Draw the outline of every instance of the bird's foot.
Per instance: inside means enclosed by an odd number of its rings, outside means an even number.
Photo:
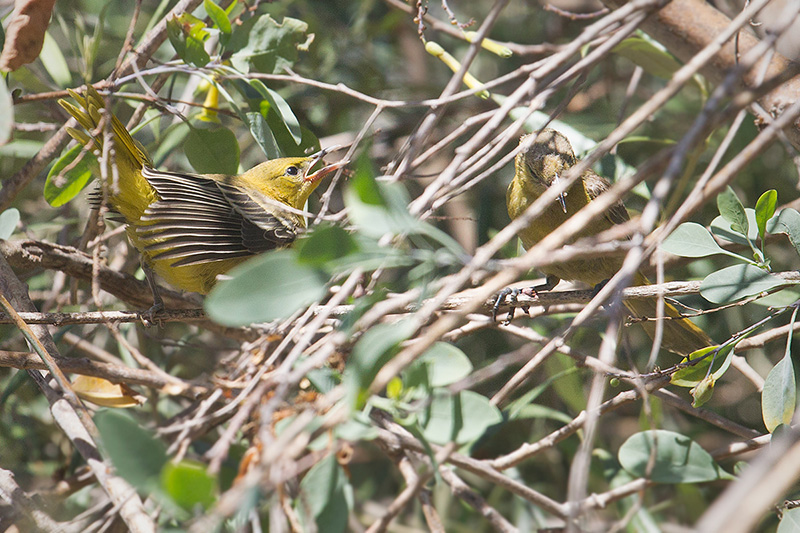
[[[140,313],[139,317],[143,325],[146,327],[158,326],[163,327],[163,320],[157,316],[166,308],[163,301],[159,299],[146,311]]]
[[[507,301],[511,304],[506,318],[503,322],[503,325],[507,325],[513,320],[516,310],[516,306],[514,305],[518,300],[518,295],[524,293],[525,289],[515,288],[506,288],[499,292],[492,309],[492,321],[496,323],[498,310]],[[521,306],[521,309],[527,314],[529,314],[529,306]]]

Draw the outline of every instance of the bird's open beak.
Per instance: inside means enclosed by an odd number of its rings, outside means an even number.
[[[343,158],[343,160],[323,166],[322,168],[311,174],[307,174],[304,180],[306,182],[314,183],[322,179],[328,175],[345,166],[349,163],[349,160]],[[312,161],[308,168],[310,170],[316,163],[324,158],[327,154],[341,149],[342,147],[338,145],[334,145],[318,152],[310,156]]]
[[[315,172],[306,176],[304,181],[313,183],[318,181],[322,179],[328,175],[345,166],[350,162],[345,159],[340,161],[326,165]]]

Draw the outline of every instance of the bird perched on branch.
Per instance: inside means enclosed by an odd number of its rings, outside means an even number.
[[[511,219],[517,218],[551,186],[557,183],[560,176],[577,162],[572,146],[564,135],[552,129],[546,129],[537,134],[526,135],[519,141],[522,148],[515,158],[515,175],[507,190],[507,209]],[[517,233],[526,249],[534,246],[587,204],[609,189],[611,183],[591,170],[587,171],[536,219]],[[611,278],[622,267],[622,259],[613,257],[598,257],[553,264],[540,269],[546,276],[546,283],[530,290],[551,290],[561,279],[582,282],[596,286]],[[665,316],[678,319],[665,320],[662,348],[684,356],[714,343],[705,332],[680,314],[674,306],[665,303]],[[630,219],[627,210],[620,201],[608,209],[603,217],[592,222],[577,234],[573,240],[597,234]],[[655,317],[657,312],[655,300],[625,300],[624,305],[637,317]],[[650,283],[641,272],[637,272],[633,282],[636,286]],[[656,328],[652,322],[642,322],[651,338]],[[497,301],[502,302],[502,294]]]
[[[77,106],[65,100],[58,101],[89,134],[69,127],[68,133],[91,151],[102,153],[105,126],[108,120],[114,151],[113,156],[106,158],[104,192],[110,208],[125,219],[129,239],[142,255],[144,264],[172,285],[180,289],[206,294],[214,285],[218,276],[255,254],[291,244],[306,224],[302,209],[321,179],[345,165],[348,161],[340,161],[311,172],[312,167],[324,157],[325,151],[306,157],[280,158],[264,162],[239,175],[174,173],[157,170],[142,145],[136,141],[114,115],[104,111],[105,101],[90,85],[83,96],[69,90]],[[152,278],[148,275],[157,308],[160,303]]]

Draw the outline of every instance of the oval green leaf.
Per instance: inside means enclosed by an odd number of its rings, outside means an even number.
[[[767,430],[771,433],[781,424],[790,425],[796,406],[796,383],[793,365],[790,354],[786,354],[770,371],[766,379],[762,393],[762,416]]]
[[[205,300],[205,309],[211,319],[221,324],[231,326],[243,326],[258,322],[265,322],[288,316],[325,296],[327,279],[318,270],[299,263],[294,250],[279,250],[263,254],[236,267],[229,272],[231,279],[220,281]]]
[[[749,264],[740,264],[724,268],[707,276],[701,283],[700,291],[702,296],[713,303],[730,303],[789,283],[764,270]]]
[[[190,510],[199,505],[206,509],[210,507],[216,500],[217,486],[217,478],[209,474],[203,464],[192,461],[184,460],[177,464],[167,462],[161,473],[161,480],[162,488],[172,499],[176,503],[185,509]]]
[[[677,433],[665,430],[650,430],[632,435],[619,449],[618,458],[622,467],[632,475],[645,478],[658,483],[695,483],[732,478],[729,474],[719,467],[708,452],[688,437]],[[655,453],[655,462],[648,476],[648,463],[652,453]]]
[[[248,112],[246,116],[251,134],[261,148],[268,159],[275,159],[282,156],[282,152],[278,145],[277,141],[266,120],[260,112]]]
[[[800,213],[796,210],[791,208],[787,208],[782,210],[767,223],[767,231],[772,234],[783,233],[787,235],[791,243],[794,247],[798,254],[800,254]]]
[[[44,198],[52,207],[59,207],[67,203],[80,193],[93,178],[93,169],[97,167],[97,161],[93,153],[84,150],[83,145],[76,145],[64,153],[53,165],[48,174],[44,188]]]
[[[407,387],[424,384],[430,387],[445,387],[462,379],[470,374],[473,368],[472,363],[463,351],[451,344],[444,342],[438,342],[434,344],[407,369],[406,373],[411,379],[406,382]]]
[[[204,0],[203,4],[205,10],[209,17],[223,34],[230,34],[232,30],[230,21],[224,10],[212,0]]]
[[[298,500],[302,502],[298,507],[298,511],[303,515],[310,512],[312,519],[316,522],[318,531],[337,533],[346,531],[350,507],[346,493],[348,483],[346,474],[338,463],[334,454],[330,454],[311,468],[300,483],[300,489],[303,496]]]
[[[783,511],[783,515],[778,526],[776,533],[800,533],[800,508],[796,508],[792,509],[787,509]]]
[[[711,223],[709,227],[711,233],[719,237],[728,241],[746,246],[750,246],[749,242],[755,242],[758,236],[758,229],[755,210],[747,208],[745,211],[748,221],[749,231],[747,237],[732,228],[730,222],[721,216],[717,216]]]
[[[716,242],[707,229],[701,225],[693,222],[688,222],[680,225],[667,237],[661,245],[660,249],[682,257],[704,257],[725,252]]]
[[[759,237],[763,240],[766,232],[767,223],[774,215],[777,204],[777,192],[774,188],[763,193],[759,198],[756,203],[755,209],[756,221],[759,233]]]
[[[136,487],[144,491],[151,491],[157,489],[160,485],[161,472],[168,460],[165,444],[150,432],[142,428],[129,414],[116,410],[106,410],[98,412],[93,418],[100,433],[103,448],[110,458],[119,475]]]
[[[721,216],[729,222],[732,230],[744,235],[748,235],[749,231],[749,221],[742,204],[738,197],[732,188],[729,186],[717,196],[717,205]]]
[[[443,445],[449,442],[460,444],[471,442],[483,435],[488,428],[501,422],[503,418],[501,412],[489,402],[487,398],[475,392],[466,390],[454,395],[442,389],[437,389],[434,393],[430,403],[420,417],[425,438],[432,443]]]
[[[681,65],[672,55],[641,37],[629,37],[621,42],[612,49],[612,52],[617,54],[630,60],[650,74],[665,79],[670,79],[673,73],[679,69]]]
[[[199,173],[236,175],[238,171],[240,151],[239,145],[234,133],[229,129],[222,127],[211,129],[193,127],[189,132],[184,143],[184,151],[194,169]]]
[[[412,320],[406,320],[390,324],[379,324],[372,327],[363,334],[354,347],[344,374],[344,381],[347,387],[351,405],[360,408],[367,401],[367,391],[378,372],[389,359],[396,353],[399,343],[409,338],[417,330],[417,326]]]
[[[733,354],[733,345],[727,345],[719,349],[717,356],[709,356],[704,358],[693,365],[682,368],[673,374],[671,378],[670,383],[677,386],[690,388],[698,386],[709,374],[709,365],[714,364],[711,375],[716,381],[728,370]],[[696,351],[684,358],[682,362],[695,360],[715,350],[718,346],[709,346]]]
[[[315,228],[296,244],[296,248],[298,252],[298,262],[324,269],[334,261],[355,253],[359,250],[358,243],[349,232],[339,226],[327,224],[321,224]]]
[[[13,100],[11,94],[8,90],[5,77],[0,76],[0,146],[5,145],[11,138],[14,125],[14,111]]]
[[[20,219],[20,212],[15,208],[10,208],[0,213],[0,240],[6,240],[13,234]]]

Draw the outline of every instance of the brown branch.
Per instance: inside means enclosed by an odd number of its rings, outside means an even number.
[[[20,317],[28,324],[46,324],[58,327],[67,325],[82,324],[93,324],[141,322],[145,317],[145,312],[123,311],[97,311],[93,312],[57,313],[19,313]],[[203,322],[208,321],[203,309],[196,309],[165,310],[158,313],[157,318],[158,322]],[[13,323],[12,319],[0,312],[0,324],[8,324]]]
[[[46,533],[78,533],[86,528],[85,520],[68,524],[57,522],[43,510],[31,496],[23,491],[16,482],[13,473],[7,470],[0,469],[0,529],[11,530],[19,528],[23,530],[38,531]],[[11,528],[13,524],[17,528]]]
[[[13,241],[0,241],[0,254],[4,255],[11,266],[18,272],[30,272],[40,268],[60,271],[74,278],[90,282],[93,280],[93,262],[91,256],[72,247],[31,240]],[[128,304],[141,309],[148,309],[152,304],[152,294],[146,282],[138,280],[131,275],[119,272],[102,265],[98,265],[97,278],[100,288]],[[189,295],[166,289],[162,287],[160,293],[167,308],[171,310],[186,310],[187,320],[195,321],[200,319],[197,315],[198,301]],[[203,323],[204,327],[229,337],[245,340],[254,338],[253,332],[234,328],[225,328],[209,321]],[[177,312],[166,316],[180,316]]]
[[[498,457],[490,461],[491,466],[498,470],[504,470],[517,465],[530,457],[554,446],[558,443],[577,432],[585,424],[587,417],[587,413],[583,411],[569,423],[534,443],[524,444],[511,453]],[[602,403],[599,408],[599,414],[604,414],[641,398],[641,392],[637,389],[632,389],[618,394],[614,397]],[[665,386],[669,384],[669,378],[665,377],[648,382],[645,388],[649,392]]]
[[[703,0],[673,0],[644,22],[640,27],[661,43],[673,54],[684,62],[688,62],[730,25],[731,19]],[[774,118],[792,103],[800,99],[800,77],[797,73],[797,66],[780,54],[774,53],[771,57],[766,73],[766,78],[780,76],[789,71],[795,74],[792,78],[761,98],[759,102]],[[759,39],[745,30],[738,33],[738,47],[733,39],[729,40],[706,66],[700,71],[715,84],[721,83],[729,70],[737,66],[739,58],[759,43]],[[760,67],[755,67],[742,76],[743,87],[754,88],[760,84]],[[800,123],[795,121],[790,129],[785,130],[793,145],[800,150]],[[628,0],[602,0],[608,8],[616,9],[626,4]]]
[[[140,385],[156,389],[171,395],[178,395],[195,398],[208,392],[209,387],[187,383],[177,378],[168,379],[152,371],[141,369],[136,369],[120,365],[92,361],[86,358],[55,357],[54,361],[63,372],[103,378],[115,383],[125,383],[131,385]],[[0,367],[15,368],[23,370],[43,370],[47,368],[36,354],[25,352],[15,352],[0,350]]]
[[[145,510],[141,500],[131,486],[121,478],[113,474],[108,464],[104,462],[95,442],[96,427],[82,404],[76,399],[77,406],[65,399],[64,394],[53,387],[52,380],[48,379],[38,370],[27,370],[48,401],[53,418],[91,468],[98,482],[113,503],[119,507],[119,513],[129,530],[135,533],[148,533],[155,530],[154,523]],[[6,296],[17,309],[29,312],[38,311],[26,292],[27,288],[16,276],[4,257],[0,255],[0,294]],[[32,331],[47,354],[41,357],[58,357],[58,350],[47,327],[35,324],[27,327]]]

